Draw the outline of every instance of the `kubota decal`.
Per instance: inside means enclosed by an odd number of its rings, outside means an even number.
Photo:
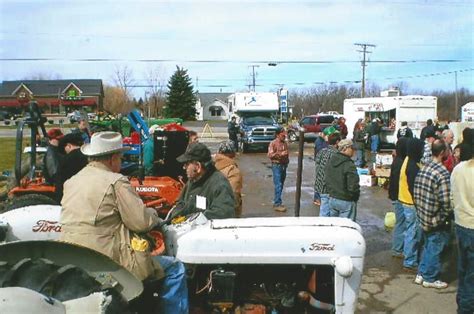
[[[36,224],[32,227],[32,231],[35,232],[61,232],[61,226],[59,222],[58,221],[38,220]]]
[[[135,188],[138,193],[153,192],[157,193],[158,192],[158,188],[153,186],[139,186]]]

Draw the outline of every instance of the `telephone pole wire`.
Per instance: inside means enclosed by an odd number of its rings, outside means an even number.
[[[366,58],[366,55],[372,53],[371,51],[368,51],[368,47],[373,48],[377,47],[376,46],[372,44],[362,43],[355,43],[353,44],[362,48],[362,50],[357,50],[358,52],[362,52],[363,54],[363,58],[361,62],[362,70],[362,77],[361,84],[362,82],[361,91],[361,97],[364,98],[365,96],[365,68],[367,65],[368,58]]]

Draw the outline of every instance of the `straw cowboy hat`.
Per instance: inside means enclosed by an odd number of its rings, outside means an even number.
[[[127,151],[131,149],[130,147],[123,147],[122,142],[122,136],[117,132],[111,132],[107,131],[105,132],[98,132],[93,134],[91,138],[90,144],[85,144],[81,147],[81,151],[84,155],[89,156],[99,156],[111,154],[121,152]]]

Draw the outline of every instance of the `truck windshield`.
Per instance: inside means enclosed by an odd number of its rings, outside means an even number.
[[[263,125],[274,124],[275,122],[273,119],[273,118],[265,116],[254,116],[250,117],[245,117],[243,122],[247,125]]]

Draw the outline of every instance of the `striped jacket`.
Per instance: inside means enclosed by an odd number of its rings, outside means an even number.
[[[326,176],[325,172],[326,166],[333,155],[337,153],[337,149],[332,146],[328,146],[320,151],[316,156],[315,161],[315,181],[314,188],[315,192],[322,194],[328,194],[326,183]]]

